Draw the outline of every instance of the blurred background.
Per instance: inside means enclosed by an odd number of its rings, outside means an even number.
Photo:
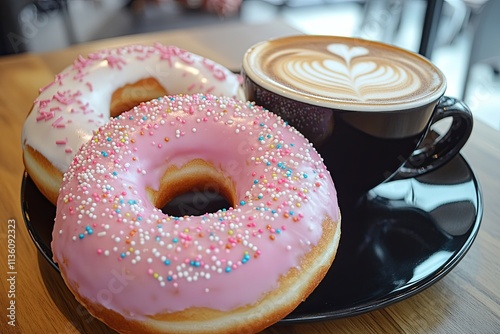
[[[28,52],[47,52],[84,42],[126,35],[238,22],[257,24],[281,20],[303,33],[354,36],[391,43],[424,55],[432,60],[445,74],[448,80],[447,95],[462,98],[468,103],[476,119],[500,131],[500,0],[35,0],[0,0],[0,56]]]

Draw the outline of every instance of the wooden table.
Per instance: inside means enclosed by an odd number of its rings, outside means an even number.
[[[277,23],[249,27],[244,25],[220,26],[202,29],[176,31],[154,34],[132,36],[88,43],[45,54],[24,54],[0,58],[0,181],[0,260],[1,266],[0,333],[112,333],[109,328],[89,315],[75,300],[56,271],[40,256],[29,235],[23,221],[20,203],[20,193],[23,170],[20,141],[23,122],[39,89],[52,80],[55,74],[71,63],[78,54],[84,54],[101,48],[134,43],[152,43],[156,41],[168,44],[174,44],[217,61],[234,70],[238,70],[243,53],[247,47],[260,40],[281,35],[292,34],[297,31],[281,23]],[[338,320],[282,326],[276,324],[264,333],[493,333],[500,333],[500,133],[477,121],[471,137],[462,152],[482,185],[484,212],[481,228],[476,240],[463,260],[446,276],[431,287],[412,297],[388,307],[365,314]],[[14,229],[16,234],[15,298],[8,295],[10,289],[7,262],[7,232]],[[9,301],[15,299],[15,328],[7,325]]]

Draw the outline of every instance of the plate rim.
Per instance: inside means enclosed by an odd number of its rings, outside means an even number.
[[[292,317],[294,311],[284,318],[279,321],[278,324],[289,324],[313,322],[325,321],[350,317],[381,309],[411,297],[425,290],[446,276],[465,256],[472,246],[476,238],[480,228],[483,214],[483,197],[480,183],[473,170],[467,160],[460,153],[455,157],[463,160],[470,174],[472,182],[474,186],[476,199],[476,214],[474,222],[468,230],[468,235],[462,246],[442,265],[423,277],[400,288],[382,296],[358,304],[352,307],[346,308],[336,311],[328,311],[315,313],[314,315],[306,315],[298,317]],[[30,236],[38,251],[44,258],[56,271],[60,273],[59,267],[47,253],[46,246],[35,233],[28,211],[28,204],[25,200],[26,184],[30,177],[25,169],[22,177],[20,198],[22,214],[24,222]]]

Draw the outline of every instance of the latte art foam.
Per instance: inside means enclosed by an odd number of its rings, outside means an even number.
[[[422,102],[444,92],[445,84],[443,75],[425,59],[409,52],[381,44],[363,41],[364,45],[350,45],[351,39],[335,38],[310,36],[303,38],[284,39],[262,43],[248,52],[245,58],[244,69],[249,77],[269,90],[293,95],[292,98],[299,99],[303,98],[305,102],[327,106],[337,103],[346,103],[372,107],[379,105],[400,105]]]

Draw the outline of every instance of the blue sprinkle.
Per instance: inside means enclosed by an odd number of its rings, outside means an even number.
[[[240,202],[240,206],[241,204],[242,206],[246,204],[247,203],[243,200],[241,200]]]
[[[172,242],[173,241],[175,243],[179,242],[178,241],[178,238],[173,238]]]
[[[308,175],[304,173],[303,176],[304,178],[308,178]]]
[[[228,266],[225,268],[225,272],[228,273],[232,271],[230,270],[232,270],[230,266]]]
[[[116,173],[118,172],[114,171],[111,173],[115,176],[118,174]]]
[[[167,276],[167,281],[172,281],[173,277],[172,279],[172,276],[168,275],[170,276]]]
[[[107,157],[108,155],[108,153],[104,151],[101,151],[102,156]]]
[[[143,120],[147,120],[147,116],[143,116],[142,119]]]
[[[256,179],[255,181],[254,179],[254,184],[258,184],[259,181]]]
[[[133,116],[129,116],[129,120],[133,120],[135,118]]]
[[[82,239],[84,238],[84,234],[82,232],[80,235],[79,233],[79,238]]]
[[[169,261],[168,259],[164,261],[164,264],[168,266],[169,265],[171,264],[170,259]]]
[[[125,258],[126,256],[126,254],[125,253],[121,253],[120,256],[121,258]]]
[[[246,253],[243,257],[241,262],[244,264],[248,262],[250,260],[250,256],[247,254]]]

